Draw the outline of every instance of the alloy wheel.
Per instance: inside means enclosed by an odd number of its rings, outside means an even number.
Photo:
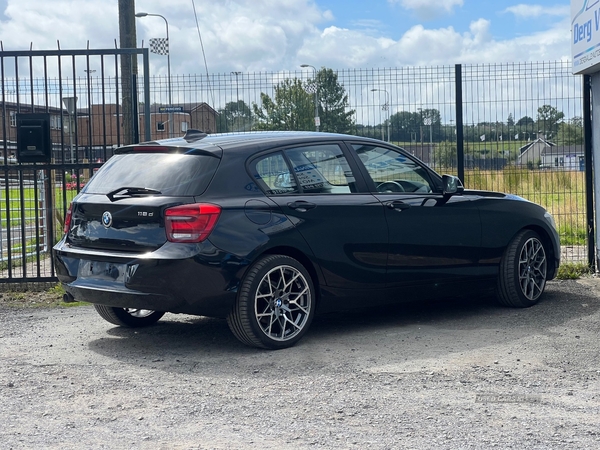
[[[532,237],[525,242],[521,249],[519,257],[519,281],[522,291],[526,298],[532,301],[536,300],[542,293],[544,289],[546,281],[547,265],[546,255],[542,243],[536,238]]]
[[[260,282],[255,297],[255,316],[262,332],[271,339],[278,341],[286,341],[292,339],[302,331],[307,323],[312,306],[311,290],[308,282],[302,273],[295,268],[287,265],[277,266],[266,273]]]
[[[143,318],[151,316],[155,311],[154,310],[142,309],[128,308],[124,308],[125,312],[126,312],[131,316],[137,318]]]

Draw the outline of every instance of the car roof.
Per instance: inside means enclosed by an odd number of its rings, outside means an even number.
[[[254,152],[264,150],[278,146],[283,146],[315,142],[349,140],[349,139],[375,143],[373,139],[343,134],[319,132],[293,131],[274,131],[208,134],[197,132],[187,133],[184,137],[145,142],[125,147],[115,153],[120,153],[133,150],[139,146],[145,147],[155,146],[185,148],[201,150],[212,153],[228,152],[234,149],[238,152],[246,150]]]

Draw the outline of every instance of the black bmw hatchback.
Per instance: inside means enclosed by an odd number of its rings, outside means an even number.
[[[65,219],[65,237],[53,248],[57,274],[70,297],[93,303],[99,315],[113,324],[134,327],[153,324],[167,312],[226,318],[235,337],[251,346],[277,349],[292,346],[306,333],[315,313],[394,302],[493,290],[501,303],[521,308],[536,304],[548,281],[556,275],[560,257],[559,241],[552,216],[540,206],[510,194],[465,190],[455,176],[439,175],[400,148],[378,140],[338,134],[299,132],[279,132],[209,135],[192,130],[183,138],[125,146],[104,164],[74,200]]]

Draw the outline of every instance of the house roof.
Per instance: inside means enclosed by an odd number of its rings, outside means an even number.
[[[519,148],[519,152],[521,156],[524,153],[532,147],[537,144],[541,144],[546,147],[552,147],[557,145],[553,143],[541,138],[537,138],[537,139]]]
[[[0,102],[0,108],[4,106],[9,110],[16,110],[19,108],[25,112],[32,112],[32,105],[27,103],[19,102],[21,103],[9,102]],[[67,110],[61,107],[57,107],[40,105],[33,105],[33,112],[40,113],[49,112],[56,113],[60,113],[67,114]]]
[[[190,114],[197,110],[202,109],[208,110],[209,113],[217,115],[220,114],[205,102],[200,102],[198,103],[189,103],[173,104],[173,106],[182,107],[184,113]],[[97,113],[104,111],[109,114],[115,114],[117,110],[117,104],[113,103],[109,104],[96,104],[92,105],[92,110]],[[167,106],[162,104],[154,103],[150,105],[150,114],[159,114],[159,108]],[[89,115],[89,108],[78,108],[77,111],[78,115]],[[144,115],[144,110],[141,106],[138,111],[140,115]],[[119,111],[122,115],[122,106],[119,104]]]
[[[210,113],[215,114],[219,113],[213,108],[205,102],[195,102],[193,103],[176,103],[172,106],[182,107],[184,112],[190,113],[190,114],[197,110],[202,109],[207,109]],[[153,103],[150,107],[150,113],[159,113],[159,108],[167,106],[167,105]],[[144,113],[143,112],[140,108],[140,113]]]
[[[546,156],[563,156],[571,154],[580,155],[584,154],[584,145],[572,145],[570,146],[556,146],[549,149],[545,149],[541,152]]]

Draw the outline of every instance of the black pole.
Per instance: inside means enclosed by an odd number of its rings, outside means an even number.
[[[588,266],[595,271],[595,242],[594,219],[594,190],[593,167],[592,128],[591,103],[592,88],[590,75],[583,75],[583,115],[584,137],[584,151],[586,190],[586,214],[588,250]]]
[[[463,109],[462,86],[462,66],[459,64],[455,64],[455,79],[456,101],[456,131],[457,153],[457,177],[464,183],[464,144],[463,121]]]
[[[136,74],[131,74],[131,97],[132,113],[131,115],[132,121],[133,143],[140,143],[139,132],[139,125],[138,104],[137,99],[138,95],[137,76]]]
[[[133,54],[126,55],[121,55],[120,63],[121,71],[121,78],[123,126],[123,134],[124,144],[128,144],[135,143],[132,123],[134,122],[133,113],[131,85],[131,75],[137,75],[137,55]],[[135,0],[118,0],[120,48],[136,48],[135,6]]]

